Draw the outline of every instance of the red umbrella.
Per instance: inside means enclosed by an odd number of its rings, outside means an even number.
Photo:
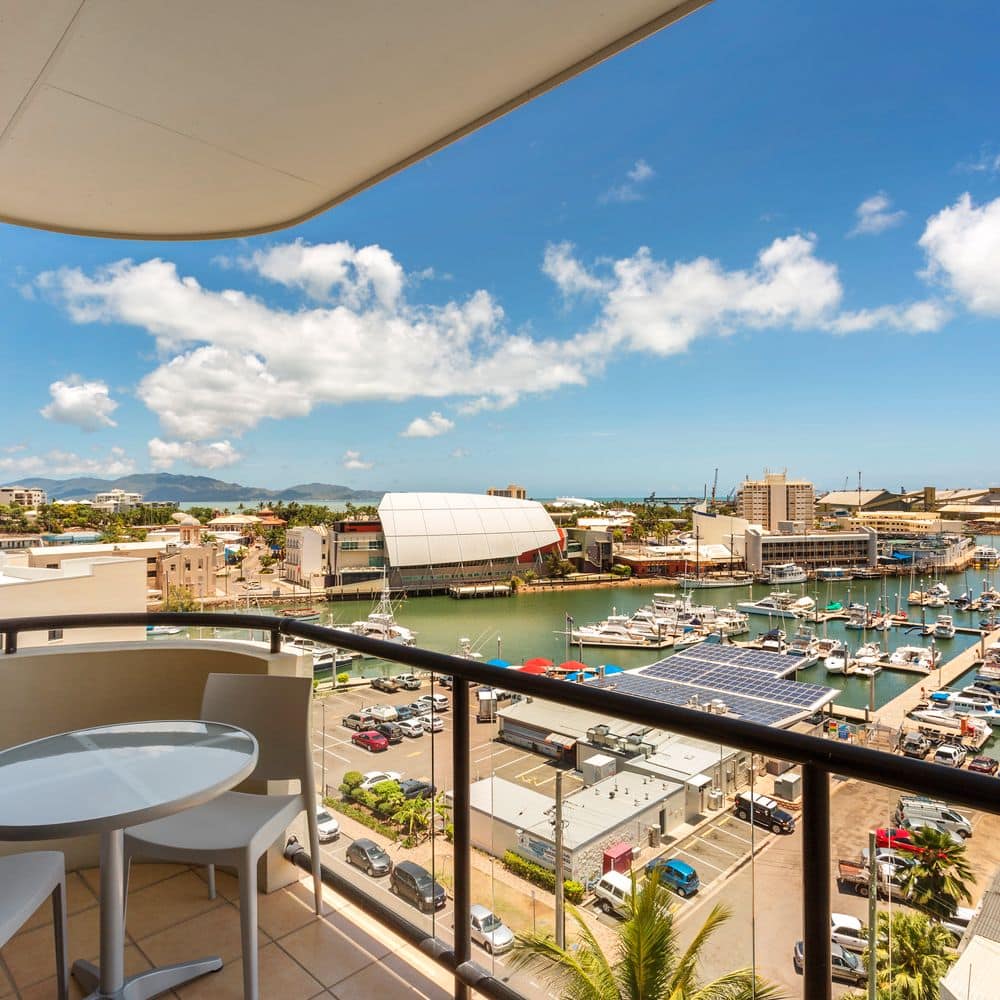
[[[547,672],[547,669],[553,667],[553,661],[539,657],[527,660],[521,667],[521,671],[530,674],[543,674]]]
[[[591,669],[585,664],[579,661],[571,660],[560,664],[558,668],[561,671],[571,672],[584,671],[590,671]]]

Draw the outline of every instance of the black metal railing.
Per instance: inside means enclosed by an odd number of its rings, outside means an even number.
[[[471,904],[471,869],[469,752],[470,748],[469,683],[501,685],[505,690],[740,749],[801,765],[803,782],[803,885],[804,995],[811,1000],[829,1000],[831,993],[830,775],[838,775],[906,791],[914,791],[992,813],[1000,812],[996,778],[857,746],[765,726],[699,710],[663,704],[609,690],[489,666],[468,659],[360,636],[340,629],[269,616],[223,613],[172,612],[60,615],[0,620],[6,654],[15,653],[19,633],[60,629],[169,625],[240,629],[269,633],[271,652],[280,651],[282,637],[297,637],[454,677],[453,702],[454,787],[453,792],[455,911],[467,915]],[[374,914],[420,944],[421,948],[455,973],[455,997],[468,1000],[470,986],[487,995],[510,998],[512,990],[473,962],[468,920],[456,919],[454,946],[432,940],[423,929],[375,907]],[[341,879],[329,873],[337,886]]]

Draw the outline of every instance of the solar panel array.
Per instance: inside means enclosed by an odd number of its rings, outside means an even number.
[[[718,692],[699,691],[690,685],[674,683],[664,680],[656,679],[632,672],[625,673],[593,682],[596,686],[678,707],[689,707],[693,695],[699,694],[702,706],[706,705],[713,698],[722,697]],[[801,710],[785,705],[736,695],[726,694],[722,699],[730,711],[744,720],[764,725],[774,725],[785,722],[793,716],[801,715]]]
[[[671,662],[681,659],[691,662],[736,665],[781,676],[794,672],[796,665],[796,658],[761,650],[711,644],[700,644],[680,651],[662,662]]]
[[[685,649],[642,670],[604,679],[599,685],[672,705],[689,706],[695,698],[703,706],[715,699],[723,701],[730,712],[750,721],[772,725],[815,710],[833,698],[837,692],[827,687],[784,679],[783,675],[794,671],[796,664],[792,658],[778,654],[730,646],[708,644]]]

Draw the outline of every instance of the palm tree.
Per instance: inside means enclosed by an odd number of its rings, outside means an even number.
[[[915,845],[922,848],[915,863],[907,872],[904,884],[913,901],[933,916],[940,919],[952,916],[959,901],[971,901],[971,896],[967,883],[974,878],[967,860],[965,846],[954,842],[949,833],[930,827],[922,827],[913,833],[912,838]]]
[[[403,800],[397,807],[392,816],[393,820],[406,830],[407,836],[412,838],[416,830],[425,828],[428,822],[430,811],[429,801],[418,796],[417,798]]]
[[[941,980],[954,959],[951,935],[944,927],[918,912],[897,911],[893,914],[879,913],[876,929],[877,984],[879,996],[899,1000],[938,1000]],[[865,962],[871,961],[866,951]]]
[[[510,963],[516,968],[533,968],[568,1000],[752,1000],[775,1000],[781,996],[776,987],[757,979],[749,969],[736,970],[708,982],[699,982],[698,969],[702,950],[711,936],[731,916],[728,907],[716,905],[687,948],[681,952],[670,893],[655,879],[646,879],[638,892],[633,876],[633,903],[628,916],[618,928],[617,960],[608,957],[576,908],[567,904],[567,909],[578,927],[579,939],[572,948],[559,947],[552,936],[533,933],[520,935]]]

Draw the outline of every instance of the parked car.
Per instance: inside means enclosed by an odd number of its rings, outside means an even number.
[[[422,700],[418,700],[409,706],[412,712],[414,717],[418,717],[431,714],[432,708],[430,703]]]
[[[909,732],[903,739],[900,748],[905,756],[921,759],[925,758],[931,749],[931,744],[928,738],[923,734],[919,732]]]
[[[372,718],[377,722],[392,722],[397,721],[398,715],[396,708],[390,705],[377,705],[368,710]]]
[[[363,747],[370,752],[379,752],[388,750],[389,746],[388,740],[381,734],[374,730],[366,730],[352,734],[351,741],[355,745]]]
[[[741,819],[755,824],[769,829],[775,833],[790,833],[794,831],[795,819],[772,799],[759,793],[745,792],[737,794],[734,806],[734,812]]]
[[[918,821],[930,821],[940,827],[965,838],[972,836],[973,830],[969,818],[955,810],[946,802],[923,796],[903,796],[899,799],[894,816],[895,822],[904,826],[911,826]]]
[[[895,850],[902,850],[919,853],[923,850],[913,843],[911,837],[911,830],[897,827],[877,828],[875,844],[877,848],[891,848]]]
[[[853,985],[861,985],[867,982],[867,971],[861,958],[837,944],[831,942],[832,956],[832,978],[847,982]],[[793,953],[793,964],[797,973],[802,974],[804,970],[804,945],[803,941],[797,941],[794,946]]]
[[[443,719],[438,715],[433,713],[425,717],[421,720],[425,730],[434,733],[443,731],[444,727]]]
[[[359,838],[349,845],[346,852],[346,859],[347,863],[364,871],[371,877],[376,877],[390,873],[392,866],[389,855],[370,838]]]
[[[416,906],[423,912],[444,908],[446,902],[446,894],[444,888],[434,880],[430,872],[421,866],[409,860],[399,861],[394,867],[390,875],[390,888],[392,892]]]
[[[382,770],[380,771],[372,771],[364,773],[359,787],[363,790],[367,791],[373,789],[376,785],[386,781],[392,781],[399,782],[402,778],[401,773],[389,770]]]
[[[432,783],[417,779],[407,779],[400,782],[400,788],[405,799],[426,798],[432,798],[436,791],[436,787]]]
[[[421,720],[417,718],[402,720],[396,723],[405,736],[413,738],[419,737],[423,735],[425,730]]]
[[[857,918],[843,913],[832,913],[831,918],[831,940],[848,951],[860,952],[864,951],[868,942],[867,935],[863,923]]]
[[[394,722],[385,722],[377,725],[374,729],[385,737],[390,744],[397,744],[402,742],[404,734],[398,724]]]
[[[696,871],[692,866],[676,858],[665,858],[661,857],[653,859],[646,864],[645,872],[647,877],[658,877],[660,883],[673,889],[682,897],[687,897],[697,892],[700,887],[700,881]]]
[[[429,710],[437,712],[448,710],[450,704],[448,698],[444,695],[437,693],[423,695],[417,702],[426,703],[430,706]]]
[[[444,674],[440,674],[435,676],[437,682],[442,688],[451,689],[454,683],[454,679],[452,675]]]
[[[515,942],[515,937],[512,931],[501,921],[499,917],[486,907],[479,904],[473,904],[470,909],[471,919],[471,936],[473,941],[485,949],[488,954],[501,954],[511,949]]]
[[[422,685],[422,681],[412,673],[404,673],[393,676],[393,680],[399,688],[406,690],[419,690]]]
[[[397,714],[396,722],[402,722],[414,718],[416,714],[410,705],[402,705],[396,706]]]
[[[371,679],[371,687],[377,690],[387,693],[396,693],[401,688],[395,679],[387,677],[379,676]]]
[[[943,822],[921,818],[907,818],[902,822],[901,826],[915,833],[922,828],[929,828],[945,834],[950,839],[953,844],[960,845],[964,842],[964,835],[950,830]]]
[[[594,891],[598,905],[605,914],[614,913],[623,918],[628,916],[631,909],[632,897],[632,878],[613,870],[603,874],[594,887]]]
[[[318,807],[316,815],[316,821],[320,843],[328,843],[337,840],[340,835],[340,828],[338,820],[333,817],[324,807]]]
[[[888,848],[876,848],[875,855],[876,863],[880,865],[887,865],[891,868],[893,877],[905,875],[916,862],[916,858],[909,852],[901,852]],[[869,852],[867,848],[862,851],[861,858],[862,862],[867,868],[869,861]]]
[[[347,728],[359,731],[369,729],[374,725],[376,721],[369,712],[362,712],[358,713],[351,713],[342,719],[342,725]]]
[[[956,768],[961,768],[966,760],[967,753],[963,747],[950,744],[945,744],[940,746],[936,749],[932,758],[932,762],[941,765]]]
[[[1000,765],[1000,761],[988,756],[976,756],[970,763],[968,767],[970,771],[992,775],[996,775]]]

